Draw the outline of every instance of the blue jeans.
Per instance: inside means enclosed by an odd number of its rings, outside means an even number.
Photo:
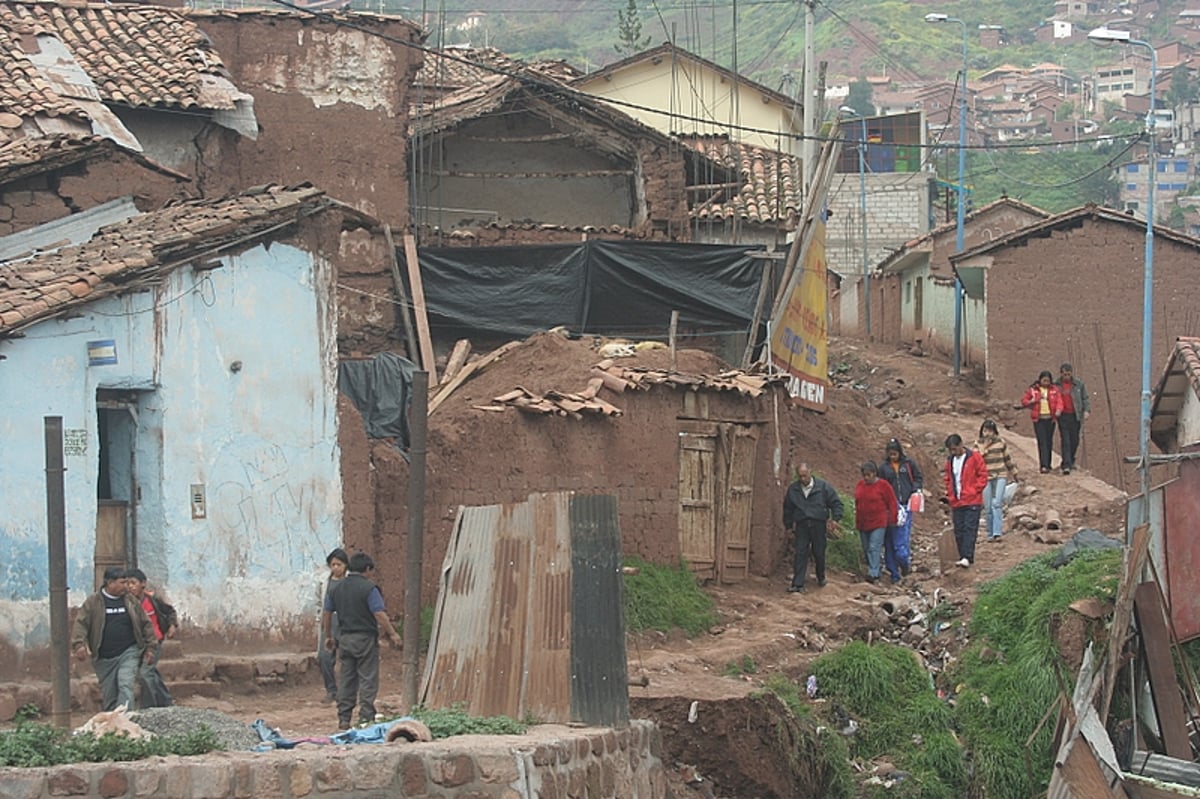
[[[868,566],[868,577],[877,578],[881,575],[883,548],[886,528],[881,527],[865,531],[859,531],[861,544]]]
[[[1001,537],[1003,530],[1003,503],[1007,481],[1007,477],[997,477],[989,479],[983,493],[983,507],[988,539],[996,539]]]
[[[911,532],[913,515],[908,512],[905,524],[886,528],[884,547],[884,559],[886,568],[894,582],[898,582],[904,572],[911,568]]]

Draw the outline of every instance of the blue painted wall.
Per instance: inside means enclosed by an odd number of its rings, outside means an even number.
[[[274,244],[223,259],[221,267],[202,271],[182,266],[154,289],[88,303],[79,319],[45,321],[27,330],[24,338],[0,342],[0,509],[0,636],[21,649],[48,644],[47,567],[43,416],[62,416],[65,429],[86,431],[86,452],[66,456],[67,555],[71,604],[76,604],[92,591],[99,464],[97,389],[136,389],[137,561],[191,623],[218,632],[252,631],[274,637],[312,624],[326,554],[341,538],[341,495],[336,408],[336,340],[332,266],[296,247]],[[88,341],[115,339],[118,364],[88,366]],[[190,486],[202,483],[207,494],[207,518],[193,519]]]

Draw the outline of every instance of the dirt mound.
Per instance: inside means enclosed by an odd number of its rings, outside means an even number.
[[[661,757],[671,777],[676,796],[717,796],[760,797],[764,799],[824,796],[831,775],[821,755],[815,726],[811,722],[797,720],[773,694],[758,695],[714,702],[697,702],[692,716],[693,701],[686,697],[631,700],[633,716],[653,720],[662,732],[663,746]]]

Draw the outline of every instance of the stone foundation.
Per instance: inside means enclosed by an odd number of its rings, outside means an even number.
[[[306,746],[288,751],[219,753],[195,757],[167,757],[127,763],[78,764],[38,769],[0,769],[0,799],[49,799],[53,797],[211,799],[294,799],[305,797],[364,799],[368,797],[441,797],[445,799],[597,798],[660,799],[667,795],[659,729],[650,721],[633,721],[628,729],[619,730],[540,725],[521,736],[461,736],[430,743],[362,744],[350,746]]]

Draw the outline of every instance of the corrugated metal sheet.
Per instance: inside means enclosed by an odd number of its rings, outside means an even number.
[[[571,552],[573,583],[572,599],[571,700],[571,720],[595,725],[623,727],[629,723],[628,687],[617,503],[614,496],[576,496],[570,502]]]
[[[533,716],[547,722],[622,725],[629,722],[616,498],[576,496],[566,493],[532,495],[527,502],[461,509],[447,550],[421,698],[422,703],[433,708],[462,703],[475,715]]]
[[[1195,546],[1196,533],[1200,528],[1200,462],[1191,460],[1180,462],[1178,480],[1166,486],[1164,503],[1166,516],[1165,542],[1167,574],[1159,573],[1160,579],[1165,581],[1174,633],[1183,641],[1200,636],[1200,547]]]

